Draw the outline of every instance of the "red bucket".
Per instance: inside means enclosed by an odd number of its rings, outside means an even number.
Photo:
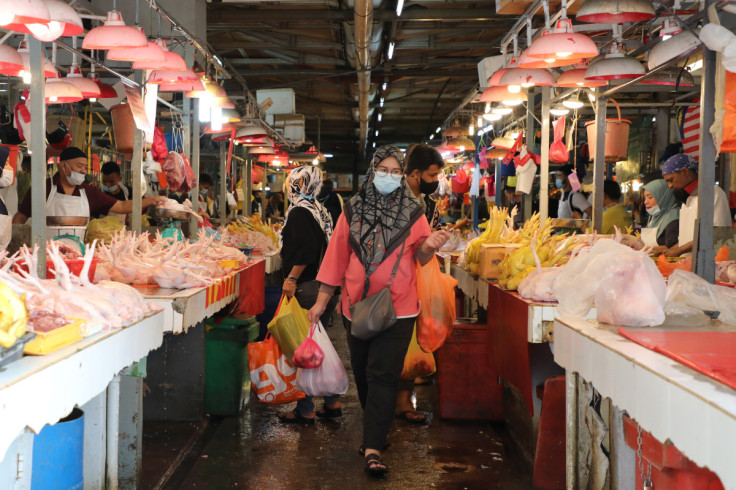
[[[73,260],[64,260],[71,274],[79,277],[84,267],[84,259],[77,259]],[[96,270],[96,266],[99,259],[93,258],[89,269],[88,276],[90,281],[93,282]],[[54,265],[52,261],[47,261],[46,270],[47,274],[47,278],[53,278]],[[28,265],[24,262],[15,264],[15,270],[17,273],[19,269],[28,272]]]

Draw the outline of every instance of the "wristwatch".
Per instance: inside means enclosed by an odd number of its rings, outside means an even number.
[[[298,278],[292,275],[289,275],[287,279],[292,281],[297,282]]]

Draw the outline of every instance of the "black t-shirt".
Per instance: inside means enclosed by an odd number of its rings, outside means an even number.
[[[283,274],[286,279],[294,266],[303,265],[307,266],[298,279],[298,284],[316,279],[322,257],[327,246],[325,236],[323,231],[310,211],[302,207],[298,207],[289,212],[289,217],[282,231],[283,246],[281,252]]]
[[[673,247],[678,244],[679,238],[679,220],[674,220],[667,225],[664,232],[660,234],[657,238],[657,244],[661,246]]]

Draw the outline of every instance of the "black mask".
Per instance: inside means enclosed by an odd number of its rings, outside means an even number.
[[[679,202],[684,203],[685,203],[690,195],[685,189],[673,189],[673,193],[675,197]]]
[[[419,182],[419,189],[422,194],[428,195],[432,195],[437,191],[439,183],[438,181],[431,182],[427,182],[420,177]]]

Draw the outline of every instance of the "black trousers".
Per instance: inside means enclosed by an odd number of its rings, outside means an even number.
[[[351,335],[351,322],[343,316],[343,321],[346,328],[353,372],[361,404],[363,408],[363,444],[366,449],[382,450],[393,422],[400,378],[405,358],[412,336],[415,318],[399,319],[395,325],[369,340],[361,340]]]

